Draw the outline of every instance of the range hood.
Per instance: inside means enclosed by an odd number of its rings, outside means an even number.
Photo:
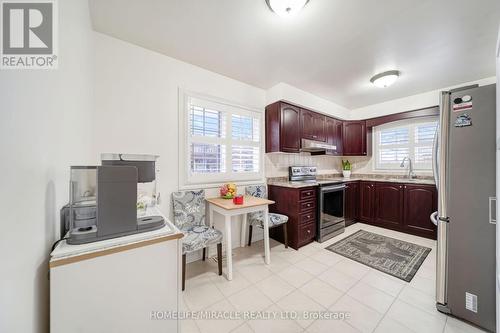
[[[332,155],[336,153],[337,149],[338,148],[334,145],[330,145],[323,142],[316,141],[307,139],[302,139],[301,142],[301,152],[307,152],[311,154],[312,155],[323,155],[327,154]]]

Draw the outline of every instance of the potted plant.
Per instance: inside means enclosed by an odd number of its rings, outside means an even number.
[[[347,160],[342,160],[342,171],[344,178],[350,178],[352,169],[352,167],[351,163]]]

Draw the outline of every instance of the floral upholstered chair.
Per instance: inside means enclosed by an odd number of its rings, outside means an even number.
[[[205,224],[205,194],[203,189],[198,191],[192,191],[176,192],[172,193],[173,208],[174,216],[174,223],[184,234],[182,241],[183,252],[182,259],[182,291],[185,287],[186,254],[192,252],[202,249],[203,253],[202,260],[205,261],[206,247],[211,244],[217,244],[218,268],[218,274],[222,276],[222,240],[223,236],[220,231]]]
[[[268,213],[268,219],[269,229],[281,226],[283,228],[284,240],[284,244],[287,249],[288,247],[288,241],[287,228],[288,216],[280,214],[272,213]],[[251,244],[253,227],[255,224],[261,228],[264,228],[264,211],[249,213],[248,215],[249,231],[249,235],[248,246],[252,245]],[[245,193],[252,196],[260,198],[267,198],[267,194],[266,185],[256,185],[252,186],[246,186]]]

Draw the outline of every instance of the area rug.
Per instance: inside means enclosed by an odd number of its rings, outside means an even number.
[[[359,231],[325,248],[338,254],[361,263],[378,270],[396,277],[405,281],[410,282],[429,253],[431,249],[408,242],[380,235],[362,230]]]

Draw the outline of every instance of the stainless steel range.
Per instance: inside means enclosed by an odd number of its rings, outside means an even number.
[[[345,196],[345,184],[341,183],[334,183],[330,184],[319,184],[318,195],[319,200],[318,209],[317,240],[317,241],[321,243],[344,232],[345,230],[344,206]]]
[[[317,168],[313,166],[292,166],[290,167],[289,168],[289,181],[292,182],[300,182],[315,183],[317,179]]]
[[[334,183],[322,182],[318,184],[317,179],[317,167],[295,166],[289,168],[289,181],[295,183],[303,183],[309,185],[318,185],[318,210],[317,232],[316,241],[323,242],[345,231],[344,205],[345,193],[345,185],[342,183]]]

